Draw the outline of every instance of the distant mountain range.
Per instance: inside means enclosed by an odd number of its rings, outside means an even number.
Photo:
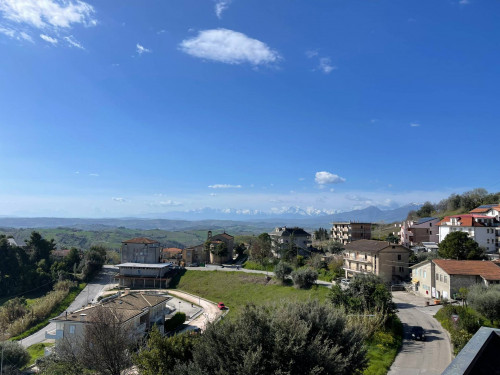
[[[290,207],[268,212],[230,209],[226,210],[218,210],[207,208],[195,211],[181,212],[173,212],[157,216],[153,219],[150,214],[142,217],[93,219],[71,218],[22,218],[0,217],[0,227],[7,228],[53,228],[62,227],[86,230],[97,230],[121,227],[136,229],[158,229],[170,231],[197,230],[204,230],[208,228],[233,228],[240,227],[244,232],[246,227],[250,230],[267,230],[275,226],[301,226],[307,228],[329,227],[332,221],[383,222],[387,223],[404,220],[410,211],[419,209],[421,204],[410,204],[398,208],[385,210],[372,206],[362,209],[345,212],[322,211],[315,209],[302,209],[298,207]]]

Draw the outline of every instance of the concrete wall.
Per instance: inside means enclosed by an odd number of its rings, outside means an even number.
[[[149,264],[158,263],[161,261],[160,254],[161,249],[158,243],[152,244],[146,244],[124,243],[121,248],[121,263],[125,263],[129,262],[134,263],[151,263]]]

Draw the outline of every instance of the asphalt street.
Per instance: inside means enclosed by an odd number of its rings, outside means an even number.
[[[430,300],[412,294],[407,292],[393,292],[393,299],[396,304],[399,311],[398,315],[402,322],[404,327],[404,338],[402,347],[390,369],[387,375],[440,375],[452,360],[451,353],[451,346],[448,335],[437,320],[432,316],[438,311],[441,306],[425,306],[425,302]],[[410,330],[414,326],[421,326],[425,331],[427,336],[425,341],[415,341],[411,340]]]
[[[65,311],[72,312],[85,306],[89,303],[96,302],[99,295],[109,286],[116,285],[111,282],[113,282],[112,277],[118,270],[118,268],[113,266],[104,266],[103,268],[90,283],[86,286]],[[50,324],[30,336],[20,341],[20,342],[24,347],[28,347],[34,344],[45,341],[45,331],[52,331],[56,328],[55,323],[48,323]]]

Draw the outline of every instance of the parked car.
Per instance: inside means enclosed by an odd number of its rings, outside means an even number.
[[[411,330],[411,336],[413,340],[419,340],[424,341],[425,339],[425,332],[423,328],[419,326],[413,326]]]
[[[218,305],[218,307],[220,310],[224,310],[226,308],[223,302],[219,302]]]
[[[341,280],[341,284],[348,285],[350,284],[350,279],[344,278],[342,279]]]

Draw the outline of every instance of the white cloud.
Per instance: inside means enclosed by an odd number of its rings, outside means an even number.
[[[328,74],[337,69],[337,67],[332,65],[331,63],[331,59],[327,57],[322,57],[324,58],[320,58],[319,65],[319,69],[322,71],[326,74]]]
[[[21,38],[32,43],[34,43],[34,42],[31,36],[25,32],[20,32],[19,34]]]
[[[200,31],[196,37],[184,40],[180,44],[180,49],[184,52],[192,56],[230,64],[236,64],[249,63],[255,65],[264,65],[276,62],[280,59],[280,55],[275,51],[271,49],[264,43],[256,39],[251,38],[242,33],[226,29],[216,29]]]
[[[342,183],[346,181],[346,179],[339,176],[326,171],[322,171],[320,172],[316,172],[315,176],[315,180],[317,184],[321,185],[332,184]]]
[[[58,43],[58,40],[49,36],[44,34],[40,34],[40,38],[44,40],[49,43],[53,44],[54,45]]]
[[[99,174],[95,173],[90,173],[89,176],[92,177],[99,177]]]
[[[459,3],[459,4],[464,5],[466,5],[470,3],[470,1],[468,0],[460,0]]]
[[[15,30],[7,28],[1,27],[0,28],[0,33],[1,33],[8,36],[12,38],[15,38],[16,32]]]
[[[90,4],[82,1],[46,0],[0,0],[0,13],[7,19],[17,23],[29,25],[39,29],[44,29],[49,27],[58,28],[69,28],[73,24],[95,25],[96,21],[92,17],[94,10]]]
[[[71,47],[75,47],[81,49],[85,49],[81,44],[81,43],[76,40],[71,34],[70,36],[63,37],[63,39],[67,41],[68,45]]]
[[[334,192],[336,190],[332,188],[329,189],[330,192]]]
[[[308,58],[312,58],[318,56],[318,51],[316,50],[309,50],[305,52],[305,53]]]
[[[161,206],[181,206],[182,204],[183,203],[171,200],[167,200],[165,201],[161,201],[157,203]]]
[[[306,179],[302,177],[297,180],[299,181],[303,181]]]
[[[31,36],[25,32],[23,31],[20,32],[14,29],[0,26],[0,33],[1,33],[13,39],[20,40],[24,40],[28,41],[32,43],[34,42]]]
[[[214,189],[225,189],[232,188],[236,188],[238,189],[243,187],[240,185],[222,184],[213,184],[215,185],[210,185],[207,187]]]
[[[411,122],[410,127],[418,127],[421,125],[418,123],[412,123]]]
[[[215,193],[211,193],[208,195],[212,196],[216,196],[218,194]]]
[[[215,6],[215,12],[218,18],[221,19],[223,11],[225,11],[228,7],[232,0],[217,0]]]
[[[149,49],[144,47],[138,43],[136,45],[136,52],[140,55],[142,55],[144,53],[149,53],[152,51]]]
[[[113,197],[112,200],[118,202],[126,202],[127,200],[125,198],[121,197]]]
[[[158,36],[159,35],[164,33],[167,31],[164,29],[160,29],[162,30],[157,31]]]

